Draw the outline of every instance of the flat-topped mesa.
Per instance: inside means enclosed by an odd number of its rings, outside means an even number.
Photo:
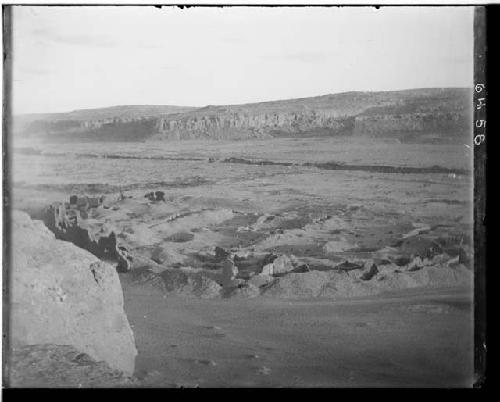
[[[118,265],[116,267],[119,272],[126,272],[130,270],[132,258],[128,253],[126,248],[118,243],[116,234],[113,230],[102,231],[102,226],[98,229],[94,228],[86,222],[89,211],[102,205],[105,197],[79,197],[73,194],[70,198],[70,203],[55,203],[49,206],[45,212],[44,217],[44,221],[47,227],[55,234],[56,238],[70,242],[88,251],[97,257],[109,262],[114,262]]]
[[[135,141],[147,138],[154,134],[157,118],[147,117],[136,117],[132,118],[112,118],[97,120],[88,120],[84,121],[70,120],[36,120],[27,125],[21,133],[27,137],[38,136],[45,136],[56,139],[80,139],[105,141]]]
[[[424,138],[428,132],[438,139],[455,140],[457,136],[468,132],[471,126],[471,88],[431,88],[399,91],[375,92],[351,92],[313,97],[237,105],[209,106],[200,108],[156,109],[153,105],[143,109],[119,107],[119,111],[94,112],[77,111],[65,114],[16,117],[15,124],[21,136],[43,136],[57,140],[128,141],[201,139],[246,139],[257,138],[356,135],[394,136]]]

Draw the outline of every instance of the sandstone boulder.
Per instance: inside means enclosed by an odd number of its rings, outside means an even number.
[[[10,295],[10,343],[12,347],[40,344],[71,345],[98,361],[104,360],[111,368],[120,370],[127,374],[133,374],[136,352],[134,337],[123,309],[123,295],[119,278],[114,268],[100,260],[88,252],[64,241],[56,240],[53,234],[39,221],[32,221],[27,214],[14,211],[12,219],[12,265],[9,270],[11,282]]]
[[[280,275],[292,272],[295,268],[294,264],[291,258],[286,255],[281,255],[277,256],[275,255],[271,255],[266,257],[264,261],[264,265],[262,269],[261,274],[271,276],[276,275]]]

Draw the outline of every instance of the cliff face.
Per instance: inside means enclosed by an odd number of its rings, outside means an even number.
[[[431,131],[443,136],[455,135],[468,132],[470,125],[471,89],[423,89],[391,92],[354,92],[308,98],[240,105],[210,106],[165,114],[138,116],[136,112],[127,117],[126,113],[101,119],[65,119],[60,116],[56,119],[36,120],[26,126],[24,133],[30,135],[44,135],[60,138],[64,137],[93,140],[110,140],[114,141],[156,139],[225,139],[268,138],[276,136],[326,136],[363,134],[382,136],[400,133],[423,133]]]
[[[390,135],[395,133],[430,132],[436,132],[449,133],[457,135],[464,134],[470,130],[470,120],[466,114],[457,112],[441,113],[432,113],[395,114],[359,116],[355,118],[354,128],[354,132],[360,134],[368,134],[372,135],[383,134]]]
[[[230,112],[215,114],[188,116],[180,116],[176,118],[165,118],[159,119],[156,127],[157,133],[156,138],[230,138],[234,136],[241,137],[255,137],[262,138],[283,135],[299,135],[303,133],[307,133],[324,131],[333,134],[339,134],[350,130],[353,124],[353,119],[343,118],[336,118],[324,112],[313,111],[280,112],[252,114],[244,112]]]
[[[451,89],[428,93],[424,96],[410,97],[399,103],[389,106],[380,106],[370,108],[355,118],[353,134],[360,134],[382,136],[393,136],[422,135],[429,134],[437,136],[453,138],[467,134],[471,131],[472,115],[472,99],[471,91],[459,91]]]

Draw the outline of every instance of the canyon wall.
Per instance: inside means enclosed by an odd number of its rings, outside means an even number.
[[[457,136],[464,135],[470,132],[471,122],[469,116],[465,113],[454,112],[442,113],[436,113],[391,114],[370,115],[358,116],[355,118],[354,129],[354,134],[381,135],[389,136],[394,134],[415,133],[441,133],[450,136]]]
[[[240,105],[212,106],[163,114],[139,116],[137,111],[127,117],[126,111],[115,112],[119,115],[98,119],[65,119],[60,116],[55,120],[49,116],[43,120],[35,120],[25,126],[22,134],[30,136],[43,136],[60,139],[124,141],[203,139],[230,139],[267,138],[283,136],[301,137],[309,136],[366,135],[385,137],[397,135],[434,133],[437,137],[454,137],[470,132],[471,89],[426,89],[388,92],[352,92],[333,95]]]
[[[347,132],[352,129],[354,121],[348,118],[336,118],[325,112],[318,112],[314,111],[300,111],[267,113],[225,112],[227,113],[187,116],[182,116],[158,119],[155,138],[173,138],[177,139],[190,138],[217,138],[250,137],[262,138],[283,135],[297,135],[314,132],[324,132],[332,134],[339,134]]]

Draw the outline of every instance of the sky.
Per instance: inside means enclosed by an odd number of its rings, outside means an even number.
[[[428,87],[472,87],[473,57],[473,7],[467,7],[353,7],[206,8],[146,7],[58,7],[24,6],[13,8],[13,65],[12,104],[14,114],[29,113],[60,112],[117,105],[172,105],[195,106],[244,103],[313,96],[357,90],[362,91],[392,90]]]

